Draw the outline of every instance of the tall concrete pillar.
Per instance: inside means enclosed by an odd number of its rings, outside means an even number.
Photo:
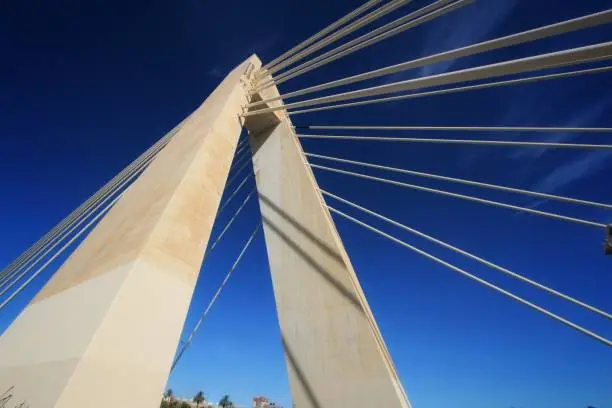
[[[31,408],[99,408],[122,407],[152,408],[158,406],[176,348],[234,152],[242,127],[239,116],[246,99],[247,76],[262,65],[257,57],[253,56],[233,71],[186,121],[173,139],[75,251],[43,289],[0,338],[0,395],[10,388],[15,405],[25,400]]]
[[[322,408],[365,407],[406,408],[410,406],[374,318],[329,212],[325,206],[314,177],[288,119],[282,115],[273,117],[264,115],[252,116],[246,122],[254,155],[254,166],[267,250],[290,385],[296,408]],[[279,94],[275,88],[269,88],[266,95],[255,95],[254,100],[266,99]],[[258,118],[256,123],[250,123],[251,118]]]

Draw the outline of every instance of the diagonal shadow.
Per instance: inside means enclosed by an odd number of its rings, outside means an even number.
[[[292,351],[287,343],[285,339],[284,334],[281,333],[282,344],[285,354],[287,360],[293,369],[305,392],[310,402],[310,406],[314,408],[320,408],[322,407],[309,383],[299,365]]]
[[[278,127],[281,123],[280,117],[278,116],[276,112],[270,112],[252,116],[241,117],[244,121],[244,127],[246,127],[251,137],[251,143],[253,154],[255,154],[267,139]],[[267,103],[259,106],[248,108],[247,112],[252,112],[272,107],[270,104]],[[263,100],[261,95],[258,93],[251,96],[250,101],[251,103],[260,102]]]
[[[346,288],[335,278],[319,263],[310,255],[304,250],[272,221],[266,217],[262,215],[263,223],[276,233],[291,249],[303,259],[343,296],[362,313],[364,312],[361,304],[354,294]]]
[[[345,262],[335,249],[323,242],[310,231],[301,224],[297,222],[294,218],[287,213],[263,194],[259,193],[260,200],[293,226],[315,244],[328,255],[343,265],[345,265]]]

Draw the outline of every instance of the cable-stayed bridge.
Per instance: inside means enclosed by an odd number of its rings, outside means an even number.
[[[552,81],[580,81],[584,76],[610,75],[611,41],[565,48],[560,36],[557,50],[429,75],[409,77],[412,71],[429,65],[493,52],[600,26],[612,22],[612,9],[453,49],[282,93],[278,86],[344,57],[464,7],[478,7],[478,2],[463,0],[439,0],[415,10],[408,0],[371,0],[266,64],[253,54],[229,73],[204,103],[0,272],[0,313],[32,284],[57,258],[72,254],[0,338],[0,387],[15,401],[25,401],[32,407],[62,407],[124,405],[149,406],[157,404],[168,375],[181,362],[198,331],[258,233],[265,238],[290,385],[296,407],[411,406],[334,221],[343,219],[424,257],[593,340],[593,347],[611,347],[610,338],[405,240],[397,232],[411,234],[609,321],[612,315],[591,302],[532,279],[528,274],[460,247],[431,232],[421,230],[318,185],[317,174],[330,173],[371,183],[379,183],[498,209],[548,219],[598,231],[603,256],[612,254],[612,227],[603,220],[585,218],[572,212],[577,207],[612,210],[612,203],[516,187],[392,165],[380,156],[365,160],[303,151],[302,141],[374,144],[381,143],[507,147],[531,149],[611,150],[612,144],[546,141],[538,136],[553,132],[609,134],[612,128],[596,127],[455,125],[395,124],[297,123],[302,114],[429,98]],[[208,255],[217,248],[247,204],[257,198],[262,212],[217,291],[203,310],[200,318],[175,353],[198,274]],[[494,191],[565,203],[568,212],[551,211],[488,197]],[[240,203],[217,236],[210,236],[215,218],[236,202]],[[410,78],[370,86],[367,81],[402,73]],[[404,174],[415,180],[443,181],[448,189],[404,181]],[[475,187],[480,193],[472,195],[452,190],[455,185]],[[534,139],[526,141],[494,135],[512,135],[528,133]],[[90,396],[102,388],[105,395],[92,402]],[[427,137],[431,132],[445,132],[448,137]],[[384,230],[370,222],[373,218],[389,227]],[[380,25],[392,13],[402,16]],[[240,138],[244,128],[249,137]],[[170,305],[161,298],[174,299]]]

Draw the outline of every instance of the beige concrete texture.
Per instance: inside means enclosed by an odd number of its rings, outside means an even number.
[[[405,408],[410,406],[374,318],[329,212],[325,206],[312,171],[307,164],[300,144],[288,120],[282,120],[265,131],[249,129],[266,244],[290,385],[296,408],[382,407],[389,408]]]
[[[232,71],[218,87],[184,123],[173,139],[102,220],[0,338],[0,394],[12,386],[15,402],[26,401],[31,408],[60,408],[157,407],[166,382],[230,166],[242,127],[240,117],[241,107],[246,104],[250,76],[262,63],[254,55]]]
[[[288,113],[284,110],[278,110],[278,111],[252,116],[247,116],[244,120],[244,127],[247,128],[250,134],[257,134],[271,128],[276,125],[282,120],[289,120]],[[252,103],[261,101],[265,99],[269,99],[280,96],[278,88],[274,86],[266,89],[254,94],[250,94],[249,102]],[[277,100],[260,106],[248,109],[247,111],[250,112],[272,107],[276,107],[281,106],[284,102],[281,100]],[[273,78],[268,74],[263,80],[268,81]],[[252,82],[250,87],[255,88],[256,84]]]

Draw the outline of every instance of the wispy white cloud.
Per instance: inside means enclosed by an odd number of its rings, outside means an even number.
[[[215,66],[208,70],[207,74],[215,78],[222,78],[226,76],[227,74],[222,68],[218,66]]]
[[[612,151],[592,151],[578,156],[573,160],[567,162],[555,168],[547,175],[537,182],[533,187],[537,191],[546,191],[550,192],[562,189],[580,180],[596,174],[607,166],[612,166]],[[594,104],[594,106],[577,115],[564,126],[570,127],[575,127],[590,126],[608,113],[612,107],[612,97]],[[548,139],[555,142],[570,142],[581,135],[576,133],[563,132],[554,134]],[[547,149],[522,149],[523,151],[532,150],[536,150],[525,154],[522,156],[533,160],[538,159]]]
[[[483,17],[476,22],[472,13],[457,13],[452,20],[443,21],[446,24],[436,24],[435,29],[429,30],[422,40],[422,54],[427,55],[464,46],[489,39],[511,16],[518,4],[518,0],[493,0],[479,3],[478,14]],[[533,190],[552,192],[566,187],[601,171],[608,166],[612,166],[612,151],[596,151],[577,155],[573,160],[567,161],[551,170],[533,185]],[[555,113],[555,105],[565,103],[569,94],[576,90],[572,87],[564,87],[552,102],[549,95],[545,101],[537,98],[521,98],[519,103],[499,118],[498,123],[503,124],[521,125],[538,124]],[[564,123],[557,123],[558,126],[574,127],[591,126],[612,109],[612,97],[592,103],[588,108],[577,112]],[[529,149],[511,151],[509,158],[533,163],[550,149]],[[422,67],[416,76],[427,76],[448,72],[458,60],[452,60]],[[539,140],[554,142],[568,142],[582,136],[576,132],[538,133]],[[403,72],[385,78],[385,83],[398,81],[415,76],[413,72]],[[481,156],[486,154],[485,150],[481,149],[471,154],[467,153],[463,159],[468,166]],[[510,133],[502,135],[516,139],[522,140],[523,134]],[[542,203],[537,201],[532,204],[536,206]],[[530,139],[534,134],[530,133]]]
[[[571,184],[587,177],[595,174],[602,170],[606,167],[612,165],[612,151],[597,151],[588,153],[576,159],[558,167],[551,172],[534,185],[534,190],[550,192],[559,190]]]
[[[594,175],[608,167],[612,167],[612,151],[589,151],[585,153],[578,151],[574,158],[554,167],[532,185],[534,191],[555,192]],[[499,122],[500,124],[534,126],[550,124],[550,117],[558,118],[557,108],[562,104],[567,103],[569,92],[566,87],[561,89],[565,90],[554,98],[560,105],[556,105],[551,101],[544,103],[540,100],[527,98],[514,108],[508,111]],[[589,106],[577,111],[574,115],[564,122],[554,125],[565,127],[587,127],[594,126],[607,116],[612,108],[612,96],[592,102]],[[531,171],[538,160],[546,153],[553,152],[555,148],[518,148],[510,150],[507,157],[512,160],[516,160],[521,166],[516,166],[517,176],[522,177]],[[578,132],[538,133],[497,133],[499,138],[510,138],[514,140],[536,140],[556,143],[573,142],[586,135]],[[487,150],[480,149],[464,154],[462,161],[464,166],[468,167],[473,165],[475,160],[488,156]],[[530,205],[535,208],[548,200],[536,200]]]
[[[509,18],[517,4],[519,0],[501,0],[493,1],[478,2],[478,13],[482,18],[475,21],[473,13],[461,12],[461,10],[451,13],[452,18],[441,20],[435,25],[435,29],[427,30],[425,36],[422,40],[422,55],[428,55],[465,46],[488,39],[493,31],[499,27],[505,20]],[[454,59],[419,68],[418,76],[427,76],[446,72],[458,61]],[[402,72],[385,77],[385,83],[393,82],[414,76],[414,73]]]
[[[475,21],[473,13],[460,13],[447,24],[441,25],[435,30],[430,30],[428,35],[424,42],[424,46],[423,51],[427,54],[444,50],[449,50],[482,41],[489,38],[492,32],[496,30],[501,24],[510,17],[514,9],[518,5],[518,0],[505,0],[501,1],[495,1],[479,2],[478,7],[478,14],[482,17]],[[446,72],[455,64],[457,60],[451,60],[432,65],[429,65],[422,68],[420,74],[424,76]]]
[[[596,121],[612,108],[612,98],[600,101],[579,112],[563,125],[566,127],[583,127],[588,126]],[[580,136],[580,134],[575,132],[561,132],[557,133],[541,134],[539,140],[557,143],[562,142],[568,142]],[[517,150],[512,154],[511,158],[527,158],[535,160],[551,149],[545,148],[540,149],[521,149]],[[525,113],[531,112],[528,123],[534,123],[534,119],[538,116],[535,110],[525,110],[524,106],[519,110],[514,111]],[[520,121],[509,120],[504,123],[525,123]],[[565,100],[564,95],[558,95],[557,100]]]

